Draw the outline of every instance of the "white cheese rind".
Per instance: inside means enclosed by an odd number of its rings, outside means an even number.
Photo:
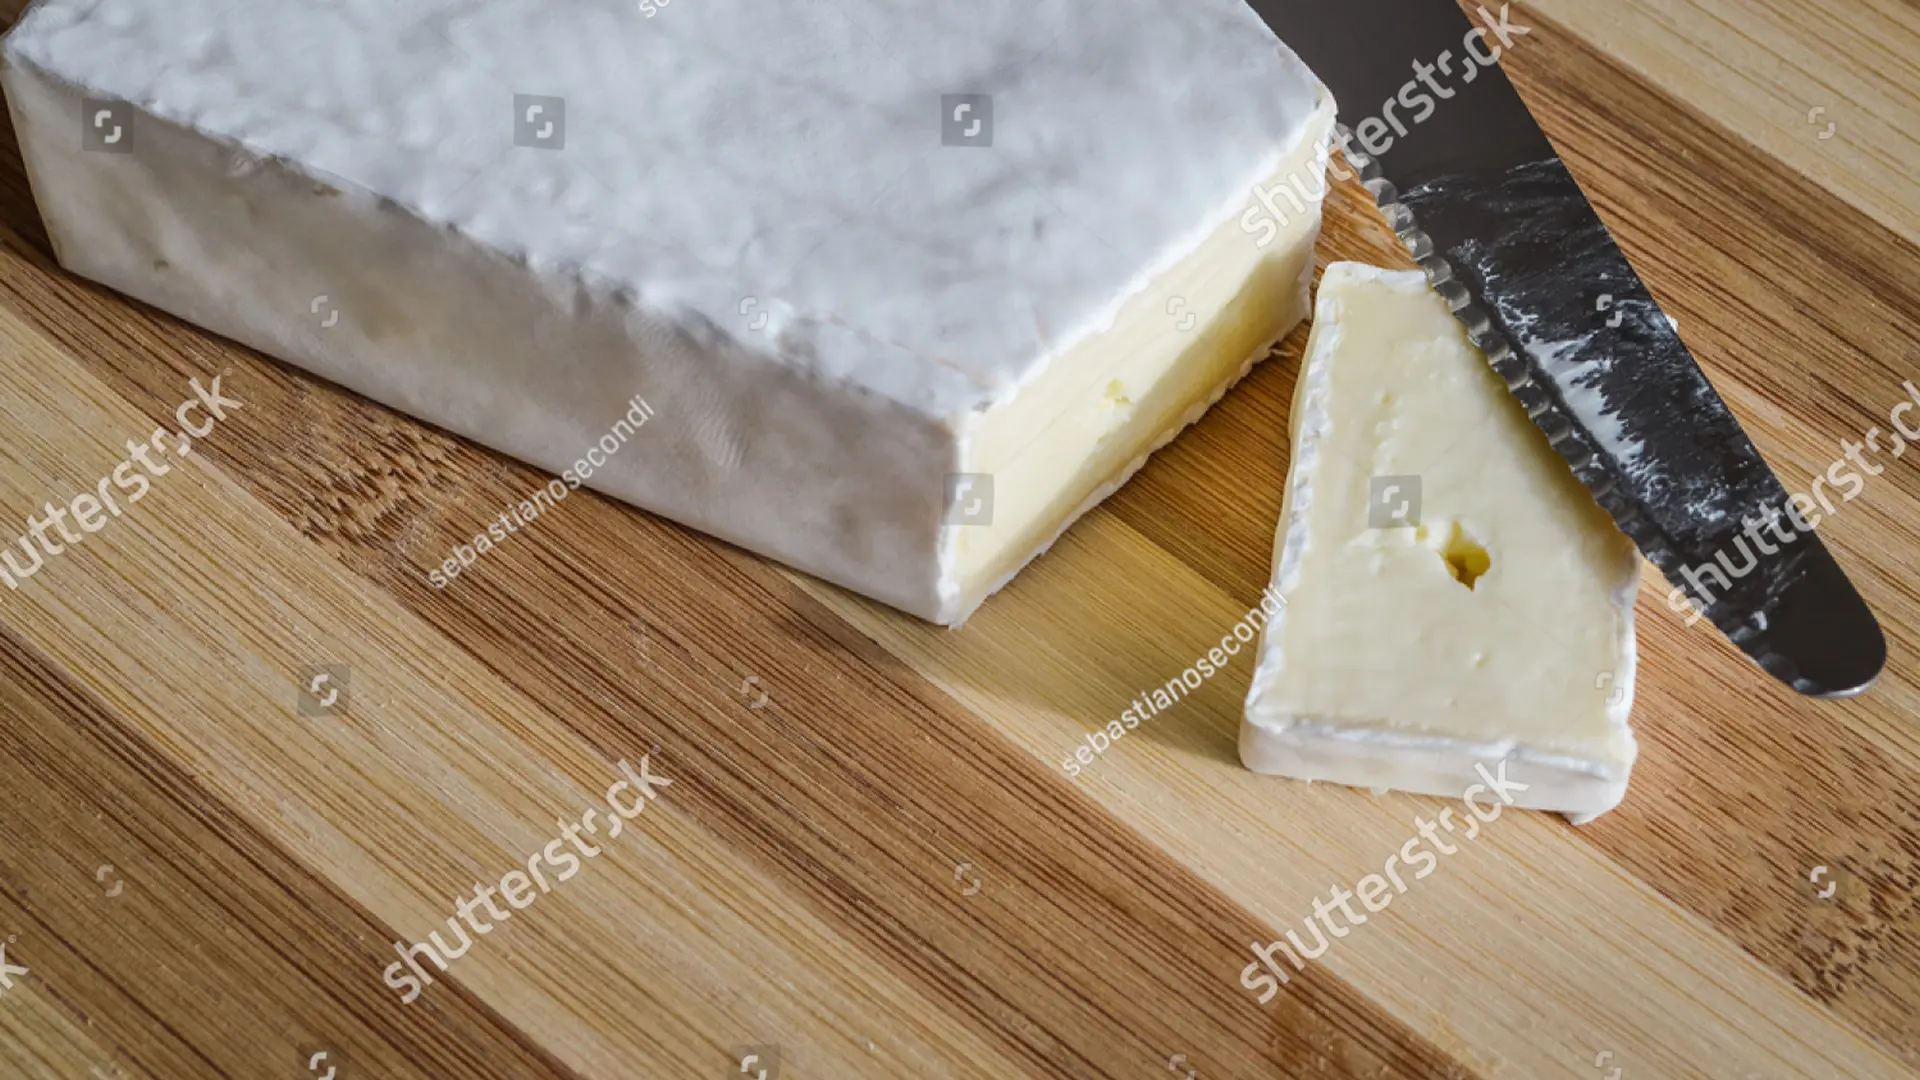
[[[1336,262],[1323,277],[1292,413],[1293,458],[1276,546],[1275,587],[1287,604],[1264,630],[1239,742],[1244,763],[1255,771],[1457,798],[1503,760],[1509,777],[1529,787],[1515,794],[1515,804],[1588,819],[1619,804],[1637,751],[1629,725],[1635,664],[1633,604],[1638,585],[1638,557],[1506,392],[1423,275]],[[1420,476],[1419,528],[1375,529],[1367,518],[1374,476]],[[1468,588],[1448,566],[1444,541],[1455,525],[1492,560]]]
[[[537,0],[343,0],[318,6],[281,0],[41,0],[8,37],[1,74],[38,201],[62,263],[81,274],[555,473],[574,463],[639,393],[657,410],[644,438],[594,473],[590,486],[929,619],[954,624],[1217,394],[1305,310],[1291,294],[1234,312],[1240,282],[1309,268],[1317,212],[1259,253],[1235,224],[1252,188],[1323,142],[1332,105],[1307,71],[1238,0],[1199,0],[1176,13],[1146,1],[970,4],[946,17],[874,1],[824,6],[704,0],[643,15],[630,4],[579,4],[561,17]],[[946,525],[948,478],[996,455],[994,416],[1025,405],[1049,424],[1099,404],[1063,386],[1127,363],[1164,416],[1054,445],[1070,476],[995,462],[1034,486],[1032,518],[993,533]],[[1142,337],[1168,332],[1167,283],[1219,294],[1185,309],[1241,355],[1205,357]],[[994,93],[993,148],[940,145],[943,93]],[[514,146],[515,93],[567,99],[565,149]],[[83,100],[129,101],[137,112],[130,154],[82,150]],[[1202,363],[1205,386],[1172,385]]]

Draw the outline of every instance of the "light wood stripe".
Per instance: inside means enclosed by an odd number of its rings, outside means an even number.
[[[0,527],[95,483],[132,435],[169,423],[190,376],[222,372],[245,405],[137,507],[0,599],[0,922],[32,976],[0,999],[0,1072],[77,1078],[112,1061],[133,1077],[307,1077],[300,1048],[337,1042],[341,1077],[721,1077],[731,1046],[778,1042],[792,1077],[1017,1076],[1268,1076],[1609,1078],[1920,1076],[1920,807],[1915,807],[1920,454],[1894,462],[1821,531],[1885,619],[1895,658],[1885,683],[1859,702],[1817,705],[1776,688],[1718,636],[1679,625],[1652,574],[1642,602],[1641,761],[1627,805],[1586,829],[1515,812],[1261,1005],[1237,982],[1253,942],[1275,940],[1332,887],[1376,870],[1442,802],[1257,778],[1238,768],[1233,741],[1251,658],[1127,736],[1078,781],[1059,770],[1081,734],[1206,651],[1265,585],[1286,462],[1285,423],[1303,332],[958,633],[933,629],[642,514],[581,494],[439,593],[423,572],[543,477],[66,276],[52,265],[9,131],[0,153]],[[1507,66],[1713,379],[1790,487],[1803,488],[1920,379],[1915,8],[1886,0],[1823,9],[1699,0],[1592,7],[1545,0],[1523,9],[1536,28]],[[484,938],[413,1006],[379,980],[396,938],[419,936],[451,914],[454,896],[521,863],[615,779],[614,761],[648,751],[675,786],[574,879]],[[1347,185],[1330,200],[1322,257],[1405,264],[1364,194]],[[355,710],[330,723],[294,714],[294,669],[321,659],[352,663]],[[1837,137],[1816,140],[1805,111],[1828,101]],[[1807,876],[1819,865],[1839,888],[1823,898]]]
[[[557,833],[548,820],[593,806],[618,772],[506,683],[300,540],[285,525],[204,463],[188,458],[182,476],[157,478],[148,503],[48,564],[26,589],[5,596],[7,618],[26,646],[88,679],[87,689],[300,863],[322,868],[350,900],[410,941],[449,916],[458,893],[517,864]],[[688,1041],[687,1032],[778,1031],[825,1075],[873,1064],[851,1033],[878,1022],[895,1033],[897,1063],[967,1061],[1005,1069],[1001,1055],[950,1029],[909,1041],[927,1004],[870,969],[856,977],[817,960],[851,951],[849,944],[770,888],[720,894],[693,881],[753,881],[754,869],[728,856],[664,796],[615,847],[518,923],[480,941],[447,975],[518,1026],[545,1032],[555,1053],[583,1075],[616,1075],[641,1058],[673,1072],[713,1069],[726,1047]],[[55,476],[54,497],[62,499],[119,459],[111,439],[148,425],[11,315],[0,312],[0,345],[38,376],[0,396],[0,412],[29,431],[63,433],[63,454],[44,444],[11,442],[0,502],[17,519]],[[293,670],[303,656],[349,663],[366,713],[358,723],[306,724],[292,714]],[[279,1069],[263,1044],[233,1043],[224,1072]],[[385,1007],[400,1007],[373,965],[329,980],[365,983]],[[623,752],[634,759],[650,749],[635,736]],[[251,390],[238,378],[226,390],[245,401]],[[656,759],[669,777],[677,773],[671,751]],[[537,969],[514,961],[522,954],[542,957]],[[633,927],[618,937],[591,928]],[[730,955],[705,945],[732,942]]]
[[[1540,816],[1503,817],[1381,919],[1382,927],[1355,928],[1321,962],[1410,1026],[1487,1075],[1498,1065],[1526,1076],[1563,1075],[1606,1048],[1656,1075],[1899,1076],[1896,1064],[1728,942],[1614,865],[1575,832]],[[1225,597],[1101,514],[1070,536],[1071,556],[1030,567],[1020,589],[980,615],[987,632],[952,636],[819,585],[816,594],[1042,760],[1063,759],[1085,731],[1118,715],[1136,688],[1177,674],[1229,630],[1257,596]],[[1246,657],[1200,692],[1126,736],[1079,783],[1091,796],[1277,931],[1299,926],[1319,896],[1372,872],[1415,834],[1415,814],[1433,814],[1437,801],[1280,782],[1241,770],[1233,746],[1250,667]],[[1062,668],[1090,673],[1118,669],[1133,676],[1057,687],[1043,673]],[[1142,656],[1139,619],[1148,612],[1161,644]],[[1088,609],[1112,614],[1107,624],[1080,617]],[[1471,1003],[1453,1000],[1461,985],[1473,987]],[[1218,973],[1223,982],[1238,978],[1236,965]],[[1702,1061],[1730,1071],[1700,1072]]]
[[[1914,169],[1920,145],[1920,10],[1902,0],[1859,0],[1837,5],[1806,5],[1783,0],[1691,0],[1681,3],[1634,0],[1593,4],[1580,0],[1530,0],[1528,5],[1648,80],[1671,99],[1734,132],[1911,243],[1920,245],[1920,180]]]

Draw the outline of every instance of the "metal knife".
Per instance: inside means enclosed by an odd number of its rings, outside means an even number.
[[[1481,6],[1471,17],[1451,0],[1248,0],[1257,13],[1323,80],[1337,99],[1346,156],[1411,252],[1509,388],[1604,509],[1676,588],[1759,666],[1805,695],[1840,698],[1861,692],[1877,678],[1887,657],[1884,637],[1870,610],[1812,529],[1709,383],[1497,63],[1502,50],[1526,47],[1526,15],[1507,4]]]

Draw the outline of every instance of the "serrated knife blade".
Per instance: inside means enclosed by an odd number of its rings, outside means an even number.
[[[1393,227],[1517,399],[1601,505],[1675,587],[1759,666],[1803,694],[1830,698],[1857,694],[1875,681],[1886,660],[1885,639],[1869,608],[1811,528],[1718,395],[1619,248],[1497,62],[1505,49],[1526,47],[1526,14],[1509,3],[1467,11],[1446,0],[1248,0],[1255,11],[1324,81],[1338,101],[1345,154]]]

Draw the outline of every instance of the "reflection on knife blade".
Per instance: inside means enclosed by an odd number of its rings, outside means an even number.
[[[1380,112],[1342,132],[1341,144],[1395,230],[1531,417],[1599,502],[1656,566],[1762,667],[1806,695],[1841,696],[1866,688],[1885,664],[1885,640],[1863,601],[1816,536],[1795,530],[1792,541],[1750,545],[1751,564],[1738,574],[1723,571],[1718,555],[1736,552],[1791,509],[1788,496],[1704,376],[1501,70],[1477,64],[1479,56],[1497,56],[1533,29],[1514,21],[1508,4],[1497,14],[1477,6],[1478,24],[1452,5],[1421,0],[1355,0],[1335,6],[1300,0],[1255,0],[1252,6],[1346,104],[1384,102]],[[1465,49],[1474,78],[1442,85],[1434,74],[1455,48]],[[1447,105],[1426,110],[1423,100],[1438,95]]]

